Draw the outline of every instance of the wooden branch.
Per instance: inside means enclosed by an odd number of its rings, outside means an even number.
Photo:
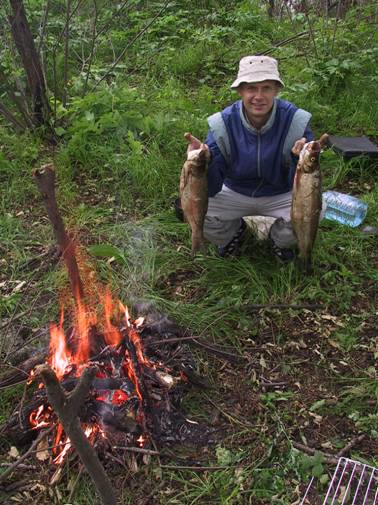
[[[85,435],[78,418],[77,413],[89,390],[93,378],[96,372],[96,367],[92,366],[85,369],[80,379],[79,383],[71,395],[66,396],[55,373],[47,364],[36,367],[36,373],[40,375],[45,385],[49,401],[60,421],[67,436],[78,453],[81,460],[93,481],[95,485],[104,505],[116,505],[117,502],[113,487],[101,464],[95,451]]]
[[[362,434],[354,438],[343,448],[338,452],[336,456],[339,458],[342,457],[350,451],[350,449],[351,449],[358,444],[363,440],[366,438],[366,434]]]
[[[46,164],[35,170],[34,175],[37,185],[42,195],[46,209],[54,230],[55,236],[61,251],[68,270],[70,285],[75,300],[82,298],[84,293],[75,254],[75,248],[74,244],[65,231],[64,224],[58,209],[55,194],[55,171],[52,164]]]
[[[0,483],[6,479],[28,456],[32,453],[41,441],[42,440],[52,431],[53,427],[48,428],[50,429],[40,431],[39,435],[38,436],[30,447],[19,459],[9,466],[4,472],[0,474]]]
[[[222,466],[188,466],[182,465],[184,466],[172,465],[161,465],[161,468],[166,469],[174,470],[178,470],[203,471],[210,471],[227,470],[236,468],[236,465]]]
[[[207,343],[202,342],[198,340],[203,336],[184,336],[182,337],[176,337],[164,339],[153,341],[148,343],[148,346],[154,347],[163,344],[170,344],[175,343],[186,342],[191,343],[196,346],[202,348],[211,353],[234,363],[239,362],[246,358],[229,353]]]
[[[272,309],[300,309],[315,310],[324,308],[324,304],[309,304],[303,303],[305,304],[251,304],[241,305],[240,308],[249,310]]]
[[[0,379],[0,389],[4,389],[26,381],[29,376],[30,371],[37,365],[42,363],[46,360],[47,352],[43,351],[25,361],[19,366],[15,366],[7,363],[3,364],[4,369],[7,366],[13,369],[13,372],[8,374]]]
[[[23,132],[25,129],[25,125],[22,124],[6,106],[6,105],[1,102],[0,103],[0,112],[4,117],[14,128],[16,132]]]
[[[127,51],[135,42],[139,38],[144,34],[147,30],[160,16],[168,6],[171,0],[167,0],[163,7],[159,11],[150,22],[146,24],[144,28],[138,32],[132,40],[127,45],[122,51],[110,68],[104,75],[96,84],[91,91],[94,91],[97,87],[112,71],[116,67]]]
[[[8,19],[10,24],[13,38],[27,76],[27,81],[33,101],[33,125],[38,126],[48,123],[50,112],[49,102],[46,93],[45,80],[40,60],[29,25],[22,0],[10,0],[11,12]]]
[[[333,456],[333,455],[314,449],[302,444],[292,441],[292,446],[298,450],[314,457],[315,453],[319,453],[323,456],[324,460],[327,464],[336,465],[337,465],[338,461],[338,458]]]
[[[289,37],[282,40],[276,43],[270,48],[259,53],[259,54],[263,55],[267,55],[273,52],[277,48],[290,43],[291,42],[305,36],[309,35],[309,31],[305,31],[301,32]]]
[[[122,450],[126,452],[130,452],[143,454],[148,455],[160,455],[159,451],[147,449],[135,447],[131,447],[125,446],[127,447],[119,446],[112,446],[113,449],[117,449]]]

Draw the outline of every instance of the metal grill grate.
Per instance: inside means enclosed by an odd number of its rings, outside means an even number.
[[[378,469],[368,465],[346,458],[340,458],[323,501],[317,496],[313,486],[315,479],[313,476],[310,482],[300,505],[377,505],[378,499]]]

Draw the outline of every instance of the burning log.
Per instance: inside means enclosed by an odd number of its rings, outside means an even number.
[[[112,485],[105,472],[101,464],[95,451],[88,440],[79,422],[78,413],[81,406],[90,389],[91,383],[96,373],[96,366],[91,366],[86,368],[74,390],[68,395],[65,394],[55,373],[48,365],[38,365],[36,371],[43,379],[47,392],[47,396],[72,444],[75,448],[94,483],[100,495],[104,505],[116,505],[116,497],[114,493]]]
[[[55,193],[55,171],[52,164],[46,164],[35,170],[34,173],[35,180],[43,198],[46,209],[54,230],[55,236],[67,267],[72,292],[75,300],[79,297],[83,299],[83,288],[75,255],[75,247],[73,242],[65,231],[64,224],[57,205]]]

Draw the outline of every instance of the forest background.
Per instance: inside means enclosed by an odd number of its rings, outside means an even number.
[[[327,486],[333,469],[322,452],[335,455],[351,441],[359,439],[346,455],[377,466],[377,299],[378,261],[376,237],[329,221],[322,221],[314,253],[314,275],[304,278],[294,265],[278,266],[265,243],[250,237],[240,258],[231,261],[219,258],[213,249],[191,260],[189,228],[175,218],[173,207],[186,148],[183,135],[187,130],[204,139],[207,129],[206,118],[237,99],[230,88],[240,57],[249,54],[268,54],[278,59],[286,86],[280,96],[311,112],[314,134],[366,135],[377,142],[377,98],[378,70],[377,7],[375,2],[260,2],[256,0],[230,1],[179,1],[11,0],[0,5],[0,144],[0,278],[1,352],[5,374],[14,366],[14,354],[21,349],[28,355],[47,345],[48,322],[59,319],[59,291],[67,285],[66,271],[57,260],[53,235],[32,176],[32,169],[52,160],[57,170],[57,198],[67,227],[75,232],[100,277],[127,304],[146,298],[193,334],[201,335],[244,359],[235,366],[194,349],[199,373],[209,380],[210,390],[194,390],[184,402],[189,418],[222,428],[217,443],[205,448],[176,448],[182,466],[210,465],[211,471],[164,468],[156,460],[110,471],[122,503],[142,503],[148,495],[153,504],[297,504],[311,475],[319,479],[319,495]],[[378,224],[377,161],[361,157],[346,161],[329,149],[322,156],[324,187],[358,195],[369,205],[365,226]],[[27,491],[0,491],[8,501],[13,496],[27,503],[95,503],[95,493],[84,473],[71,493],[78,462],[68,464],[57,486],[48,486],[51,470],[42,465],[29,478],[35,485]],[[43,74],[39,89],[27,64],[33,60],[21,57],[9,21],[23,2]],[[21,385],[2,390],[0,421],[4,422],[20,402],[25,388]],[[305,304],[322,304],[319,310],[272,308],[272,304]],[[1,438],[2,461],[8,462],[11,441]],[[265,380],[284,383],[280,389],[267,391],[263,386]],[[295,442],[316,450],[313,456],[295,448]],[[161,459],[167,466],[181,466],[168,454]],[[266,308],[254,309],[250,304],[267,304]]]

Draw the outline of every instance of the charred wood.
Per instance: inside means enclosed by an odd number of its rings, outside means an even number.
[[[95,485],[104,505],[116,505],[117,502],[113,487],[102,466],[95,451],[88,440],[83,431],[79,421],[78,414],[79,410],[87,395],[96,372],[96,367],[91,366],[85,369],[79,382],[71,394],[66,395],[61,387],[58,379],[53,370],[48,365],[39,365],[37,371],[41,376],[44,382],[46,388],[49,401],[58,416],[66,434],[79,455],[81,460],[92,479]]]

